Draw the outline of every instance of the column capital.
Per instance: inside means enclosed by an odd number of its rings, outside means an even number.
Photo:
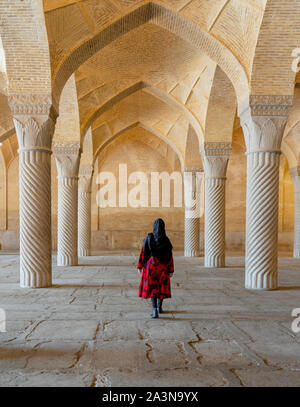
[[[67,143],[63,144],[58,144],[54,145],[53,149],[57,165],[58,176],[59,178],[64,177],[78,178],[79,164],[81,151],[79,143]]]
[[[184,171],[183,175],[184,187],[185,216],[187,218],[200,218],[202,215],[202,211],[200,199],[201,188],[201,184],[203,177],[203,171]]]
[[[58,112],[53,108],[51,95],[45,94],[10,94],[8,97],[8,103],[12,113],[20,150],[43,150],[51,152],[51,144]]]
[[[232,146],[232,142],[204,142],[202,146],[202,156],[228,156],[228,158],[229,158]]]
[[[79,193],[91,193],[91,182],[92,178],[91,176],[81,175],[80,174],[78,185]]]
[[[184,173],[190,172],[193,173],[203,173],[204,171],[202,167],[195,167],[185,166],[182,171]]]
[[[19,151],[37,150],[44,151],[51,153],[51,145],[55,127],[55,121],[52,117],[48,116],[41,116],[37,118],[30,116],[24,116],[20,117],[13,117],[19,147]]]
[[[8,103],[12,113],[14,117],[26,117],[31,116],[35,117],[40,116],[52,117],[53,120],[56,121],[58,114],[52,103],[52,98],[50,94],[9,94],[8,97]]]
[[[79,172],[79,179],[78,188],[80,193],[91,193],[91,183],[93,172],[93,166],[88,164],[82,164],[84,165],[80,165]]]
[[[199,187],[199,183],[201,183],[203,176],[204,173],[203,170],[199,171],[190,169],[188,170],[184,170],[183,173],[183,179],[185,188],[189,187],[189,189],[195,193],[196,189]]]
[[[203,159],[205,171],[205,178],[221,178],[225,179],[226,177],[227,168],[228,164],[229,156],[207,156],[209,157],[204,156]]]
[[[94,170],[93,165],[85,164],[81,164],[79,170],[79,176],[81,176],[92,177],[93,173]]]
[[[289,95],[253,95],[250,99],[250,104],[246,110],[240,114],[240,120],[243,130],[247,149],[247,153],[258,152],[276,152],[280,153],[281,149],[281,144],[285,126],[288,118],[288,115],[293,103],[293,97]]]
[[[227,169],[228,162],[231,150],[231,142],[204,142],[202,147],[202,151],[203,161],[205,173],[205,178],[225,178]]]

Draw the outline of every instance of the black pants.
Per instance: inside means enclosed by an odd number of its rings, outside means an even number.
[[[152,298],[151,296],[152,305],[153,309],[157,308],[162,306],[163,300],[161,299],[157,299],[157,297],[153,296]]]

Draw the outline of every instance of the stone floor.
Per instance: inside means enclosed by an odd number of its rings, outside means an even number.
[[[79,267],[54,267],[53,278],[54,288],[33,290],[18,288],[18,255],[0,255],[0,305],[6,312],[6,333],[0,333],[0,386],[212,386],[300,386],[300,334],[294,334],[291,329],[291,310],[300,307],[300,261],[286,258],[280,259],[280,289],[272,292],[254,292],[243,289],[244,279],[243,258],[227,258],[227,269],[207,269],[203,267],[203,259],[186,259],[179,256],[175,258],[176,271],[172,280],[173,298],[165,302],[165,313],[157,320],[151,320],[149,316],[151,308],[148,301],[137,298],[138,276],[135,267],[136,259],[134,255],[93,257],[82,259]]]

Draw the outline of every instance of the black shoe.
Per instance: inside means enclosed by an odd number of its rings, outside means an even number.
[[[156,308],[154,309],[153,310],[151,315],[150,313],[150,317],[153,318],[158,318],[159,316],[158,317],[158,312]]]
[[[162,315],[163,311],[162,306],[163,300],[160,300],[159,298],[158,303],[157,309],[160,315],[161,313]]]

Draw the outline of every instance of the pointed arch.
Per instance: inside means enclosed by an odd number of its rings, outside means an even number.
[[[81,126],[81,139],[83,140],[85,136],[87,129],[92,126],[93,122],[98,118],[104,113],[115,105],[127,97],[143,89],[147,89],[150,93],[167,104],[181,110],[193,127],[199,139],[199,144],[203,141],[204,136],[203,134],[203,130],[199,122],[191,112],[183,105],[174,98],[168,94],[150,84],[143,81],[140,81],[123,90],[105,103],[96,110],[93,113]]]
[[[177,156],[180,162],[181,167],[183,170],[184,165],[184,161],[182,156],[180,152],[174,143],[173,143],[161,133],[145,124],[139,121],[135,122],[126,126],[122,129],[116,133],[111,135],[112,136],[108,139],[101,145],[97,148],[94,154],[93,162],[93,166],[98,156],[104,149],[106,147],[114,140],[129,130],[137,127],[141,127],[156,136],[162,140],[171,147]]]
[[[174,34],[198,48],[219,65],[229,78],[234,86],[236,92],[240,110],[243,111],[249,100],[249,92],[248,79],[244,69],[237,59],[227,47],[215,38],[202,29],[196,24],[172,11],[153,2],[150,2],[135,9],[113,23],[92,38],[79,45],[73,52],[66,57],[53,73],[53,95],[56,106],[59,100],[61,91],[65,83],[71,74],[77,70],[80,66],[97,52],[121,36],[134,29],[146,23],[150,22],[170,31]]]

